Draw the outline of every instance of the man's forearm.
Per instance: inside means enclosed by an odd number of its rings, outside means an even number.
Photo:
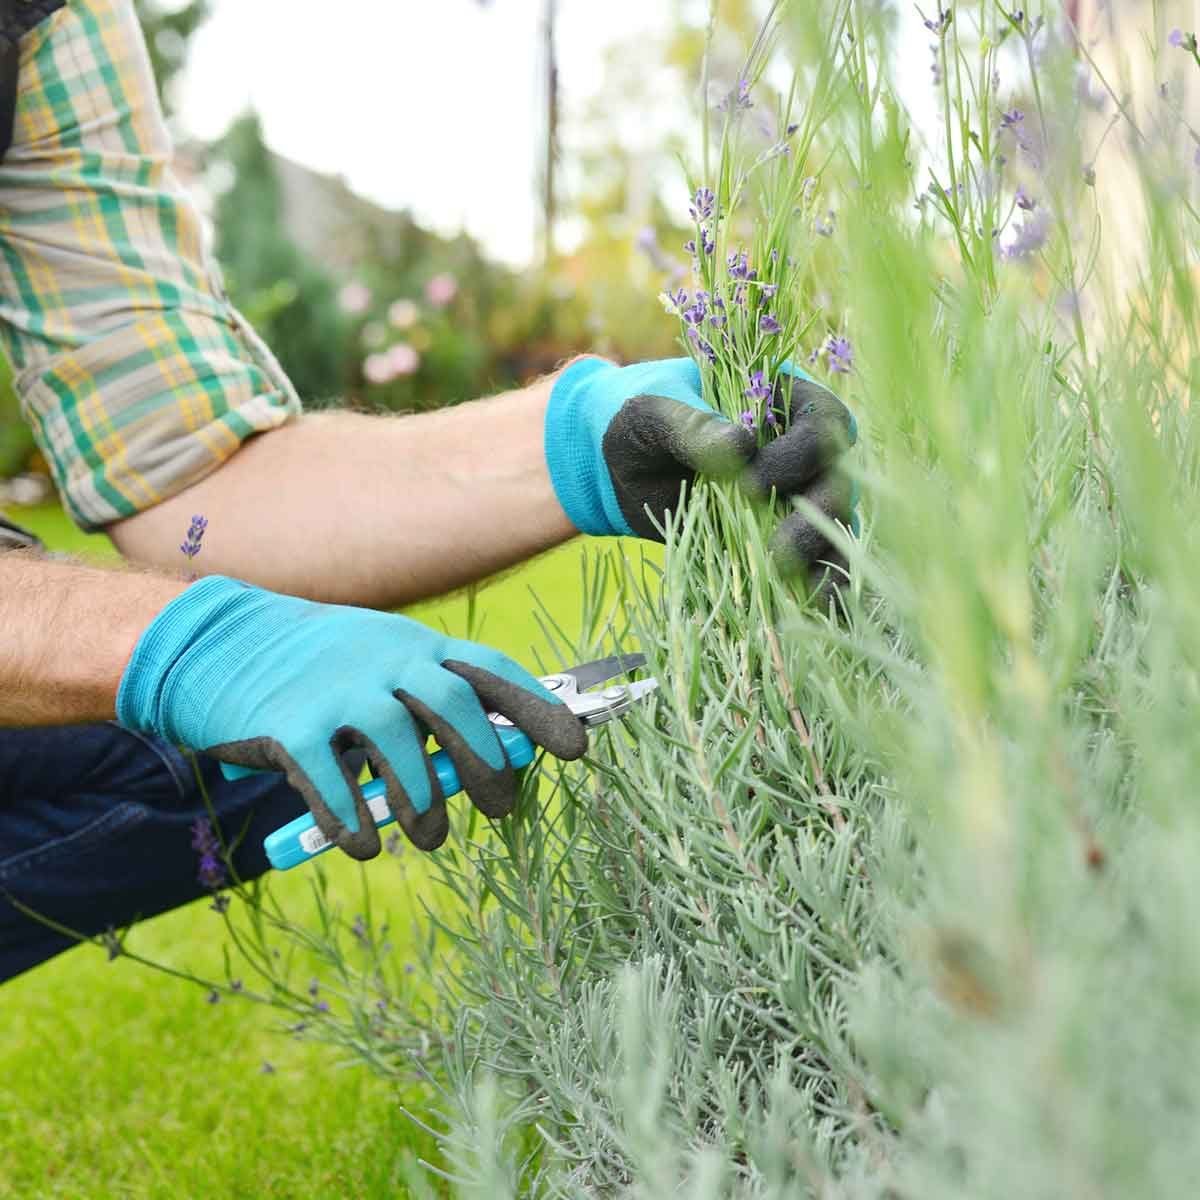
[[[179,561],[179,543],[192,514],[204,514],[209,526],[194,567],[203,573],[222,573],[277,590],[324,601],[382,608],[396,607],[477,581],[569,539],[576,531],[559,506],[546,468],[542,441],[545,411],[552,381],[486,400],[416,416],[375,416],[342,412],[309,415],[280,430],[253,438],[222,468],[176,497],[108,528],[116,547],[131,560],[171,568]]]
[[[185,580],[136,572],[106,570],[20,551],[0,555],[0,727],[74,724],[113,719],[119,682],[140,634],[168,602],[188,586]]]

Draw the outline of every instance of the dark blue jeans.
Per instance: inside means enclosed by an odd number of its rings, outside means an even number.
[[[31,730],[0,729],[0,983],[77,943],[20,912],[9,897],[75,931],[93,936],[182,905],[206,893],[197,875],[198,859],[191,845],[193,821],[208,814],[190,759],[168,744],[110,723]],[[232,860],[241,879],[252,879],[269,869],[262,847],[263,837],[305,811],[302,799],[277,775],[256,776],[234,782],[225,781],[216,760],[200,756],[201,774],[222,832],[229,841],[246,829]]]

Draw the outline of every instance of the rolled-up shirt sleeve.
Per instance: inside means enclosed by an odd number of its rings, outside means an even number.
[[[22,39],[18,99],[12,147],[0,165],[0,344],[11,361],[20,403],[72,519],[83,529],[97,529],[162,501],[219,467],[252,435],[276,428],[297,416],[301,404],[283,369],[224,293],[218,270],[205,245],[202,217],[171,172],[171,149],[132,0],[74,0]]]

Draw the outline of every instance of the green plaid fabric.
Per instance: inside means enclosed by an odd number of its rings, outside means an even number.
[[[17,110],[12,148],[0,165],[0,342],[12,365],[20,402],[71,516],[83,529],[95,529],[158,503],[216,469],[251,435],[278,427],[301,411],[296,393],[275,359],[225,295],[218,270],[205,247],[200,216],[171,173],[171,149],[132,0],[74,0],[22,38]]]

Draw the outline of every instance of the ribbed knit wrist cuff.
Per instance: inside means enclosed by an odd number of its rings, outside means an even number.
[[[622,402],[619,397],[606,397],[589,385],[598,374],[615,370],[611,365],[598,357],[575,362],[562,373],[552,389],[545,420],[544,449],[552,485],[564,512],[580,532],[596,536],[613,536],[632,532],[622,518],[602,451],[602,439],[609,424]]]
[[[168,603],[143,633],[135,647],[118,688],[116,712],[118,722],[129,728],[158,735],[173,741],[188,741],[166,712],[162,702],[163,690],[175,665],[224,608],[253,588],[248,584],[221,576],[210,576],[196,582]]]

